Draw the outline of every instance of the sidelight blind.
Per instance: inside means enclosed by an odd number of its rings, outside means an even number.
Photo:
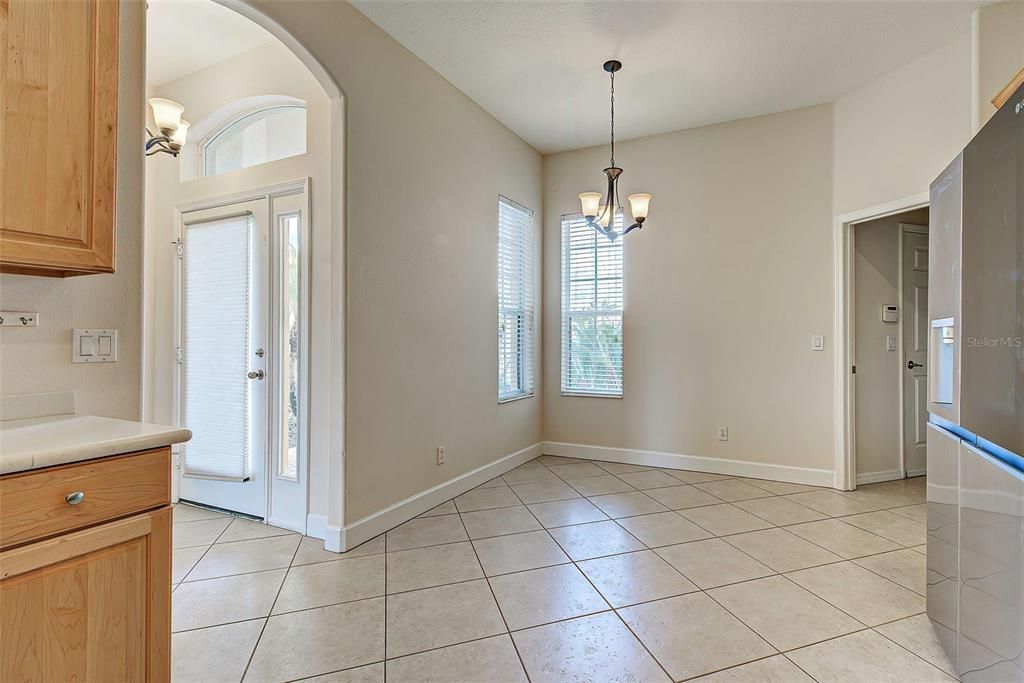
[[[498,401],[504,401],[532,395],[534,390],[533,364],[534,314],[533,287],[533,211],[499,195],[498,208],[498,244],[497,267],[498,305]]]
[[[246,376],[250,341],[250,245],[251,217],[244,215],[189,226],[185,229],[183,270],[185,283],[182,344],[183,358],[183,424],[193,432],[193,438],[184,448],[186,475],[243,481],[250,476],[249,414],[249,381]]]
[[[623,239],[612,241],[589,226],[581,215],[568,215],[562,217],[562,275],[561,390],[562,394],[616,397],[621,397],[623,388]],[[620,213],[615,219],[614,228],[621,230],[623,217]]]

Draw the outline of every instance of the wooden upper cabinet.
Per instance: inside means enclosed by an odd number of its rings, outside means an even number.
[[[118,81],[118,0],[0,0],[0,134],[0,271],[55,276],[113,272],[115,263],[115,193]]]

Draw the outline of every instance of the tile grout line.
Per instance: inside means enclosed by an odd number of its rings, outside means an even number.
[[[505,616],[486,571],[484,568],[475,545],[470,537],[469,532],[457,503],[455,505],[459,518],[467,537],[469,544],[473,551],[482,575],[491,595],[492,599],[505,627],[510,642],[511,642],[522,670],[527,679],[528,683],[531,681],[529,673],[527,670],[521,654],[509,627]],[[517,493],[510,487],[513,496],[522,503]],[[532,515],[528,508],[522,506]]]
[[[511,534],[498,534],[491,536],[483,536],[478,539],[469,538],[469,533],[463,518],[464,511],[460,510],[455,503],[456,511],[454,514],[459,514],[460,518],[460,522],[467,537],[467,541],[458,541],[455,543],[465,542],[469,542],[474,551],[479,567],[483,571],[482,563],[480,560],[479,555],[476,551],[475,545],[473,543],[474,540],[481,540],[485,538],[493,538],[526,533],[535,533],[535,531],[542,530],[546,532],[548,537],[560,548],[562,547],[550,532],[550,529],[559,528],[563,528],[569,526],[582,526],[592,522],[586,522],[579,524],[572,524],[557,526],[547,527],[542,524],[534,512],[529,506],[529,504],[524,503],[518,493],[506,482],[502,479],[506,486],[512,491],[514,496],[520,501],[520,505],[512,506],[506,506],[491,508],[483,508],[480,510],[476,510],[477,512],[486,510],[497,509],[502,509],[505,507],[511,508],[512,507],[518,507],[522,506],[537,522],[542,528],[528,532],[518,532]],[[894,544],[898,546],[897,548],[891,550],[883,551],[869,555],[860,556],[852,558],[846,558],[839,555],[840,559],[835,562],[829,562],[822,565],[814,565],[810,567],[793,570],[793,572],[800,571],[818,566],[826,566],[830,564],[837,564],[843,562],[847,562],[866,570],[867,571],[888,581],[894,585],[909,591],[916,595],[920,595],[908,588],[892,580],[885,576],[866,567],[863,567],[855,562],[855,560],[896,552],[900,550],[912,550],[917,546],[907,546],[892,540],[866,529],[862,529],[854,525],[844,522],[844,523],[853,528],[856,528],[860,530]],[[693,509],[691,508],[682,508],[678,510],[674,510],[665,506],[667,510],[676,514],[680,517],[711,534],[711,538],[707,539],[695,539],[692,541],[685,541],[681,543],[675,543],[662,546],[652,546],[638,539],[636,539],[640,545],[643,551],[651,552],[662,561],[669,565],[674,571],[689,582],[689,578],[673,565],[664,560],[664,558],[658,553],[658,549],[672,546],[685,545],[689,543],[699,542],[701,540],[712,540],[719,539],[726,540],[727,543],[726,537],[716,535],[688,518],[683,514],[680,510]],[[623,618],[618,614],[618,610],[645,604],[647,604],[661,600],[677,597],[680,595],[692,594],[696,592],[700,592],[707,595],[708,590],[712,590],[715,588],[719,588],[724,586],[719,586],[709,589],[703,589],[697,586],[691,581],[690,582],[697,590],[687,593],[648,600],[623,606],[619,608],[610,607],[610,611],[614,612],[621,622]],[[491,592],[492,598],[495,602],[501,616],[506,629],[506,633],[512,641],[521,665],[525,673],[525,666],[523,663],[522,657],[519,652],[518,648],[515,644],[515,639],[510,637],[512,632],[509,628],[502,611],[500,605],[497,600],[492,587],[490,587],[490,577],[484,572],[483,578],[487,581]],[[783,576],[794,585],[806,591],[844,614],[847,614],[850,618],[859,623],[862,623],[853,616],[848,614],[812,591],[804,588],[791,579],[782,572],[777,572],[769,576]],[[596,592],[607,604],[607,600],[600,591],[587,574],[583,571],[579,565],[579,562],[583,562],[584,560],[577,561],[570,556],[567,558],[569,562],[561,563],[561,565],[568,564],[572,564],[584,577]],[[301,539],[292,554],[292,557],[289,566],[284,568],[287,570],[281,584],[278,588],[277,594],[272,605],[271,610],[272,612],[274,606],[279,598],[280,593],[292,567],[296,556],[301,545]],[[207,546],[203,554],[184,577],[181,583],[185,583],[185,580],[199,563],[206,554],[214,545],[218,544],[219,540],[231,525],[231,521],[217,536],[213,543]],[[606,519],[601,521],[611,521],[615,522],[617,527],[630,537],[635,538],[631,532],[620,524],[618,520],[633,517],[646,516],[652,514],[663,514],[661,513],[645,513],[642,515],[630,515],[623,517]],[[387,558],[388,554],[387,533],[386,531],[384,540],[385,546],[384,554],[385,556],[385,591],[384,595],[385,603],[385,635],[386,633],[386,619],[387,615],[386,611],[387,597]],[[589,616],[595,614],[607,613],[606,609],[601,611],[592,613],[589,615],[581,615],[557,620],[524,628],[518,630],[526,630],[530,628],[534,628],[564,621],[568,621],[585,616]],[[270,618],[273,615],[269,615],[261,618],[264,619],[264,623],[263,628],[255,646],[252,653],[250,653],[250,657],[245,670],[247,671],[255,654],[257,648]],[[914,655],[918,659],[923,661],[936,670],[943,671],[938,667],[934,666],[927,660],[892,640],[879,632],[878,633],[889,642],[894,642],[898,646]],[[537,463],[542,466],[551,474],[574,490],[577,490],[572,485],[572,483],[566,480],[550,469],[550,467],[543,463]],[[639,637],[632,631],[627,624],[623,620],[623,623],[630,632],[647,652],[652,656],[657,663],[661,666],[661,663],[650,652],[647,647]],[[211,580],[218,578],[225,578],[229,576],[233,576],[240,575],[258,573],[266,571],[275,571],[280,568],[272,568],[265,570],[259,570],[256,572],[243,572],[240,574],[234,574],[226,575],[223,577],[211,577],[208,579],[200,579],[199,581]],[[634,553],[639,551],[634,550],[632,551],[625,551],[603,555],[593,558],[587,558],[587,562],[591,559],[598,559],[606,557],[613,557],[619,555]],[[814,522],[799,522],[795,524],[781,526],[776,524],[770,520],[761,517],[766,522],[772,525],[772,528],[784,529],[788,526],[793,526],[801,524],[808,524]],[[638,492],[644,493],[645,497],[661,505],[661,503],[648,494],[646,493],[647,489],[636,489],[634,486],[632,491],[626,491],[623,493]],[[891,623],[918,616],[922,613],[918,613],[916,614],[897,618],[883,624],[878,625],[879,627]],[[507,572],[503,574],[496,574],[495,576],[509,575],[511,574],[524,573],[537,570],[541,568],[529,568],[531,569],[518,570],[515,572]],[[733,506],[756,517],[760,516],[745,510],[734,503],[742,502],[744,501],[723,501],[724,504],[734,505]],[[785,497],[788,495],[797,495],[795,494],[776,494],[767,490],[768,495],[764,497],[764,499],[773,498],[771,497],[778,498]],[[592,505],[594,504],[590,499],[590,497],[585,496],[577,492],[579,495],[575,498],[568,500],[585,500]],[[326,606],[322,605],[317,606],[283,613],[281,614],[287,614],[321,608]],[[818,547],[822,547],[825,551],[832,552],[825,548],[812,541],[803,538],[793,533],[793,535]],[[443,544],[435,544],[424,546],[420,546],[417,548],[404,549],[409,550],[428,547],[436,547],[446,545],[450,545],[450,543],[445,543]],[[180,632],[186,632],[196,630],[200,630],[203,628],[211,628],[215,626],[225,625],[223,624],[217,624],[195,629],[186,629]],[[761,578],[769,578],[767,577],[759,577],[757,578],[725,585],[735,585],[751,581],[755,581]],[[627,482],[625,482],[615,475],[609,472],[606,475],[622,481],[626,485],[632,487],[632,485]],[[921,523],[912,518],[901,515],[900,516],[909,521],[919,524]],[[271,538],[276,536],[272,535],[255,539],[239,539],[239,541],[246,540],[260,540],[263,538]],[[226,622],[229,623],[239,623],[245,621],[251,621],[261,617],[255,617],[257,618],[240,620],[233,622]],[[866,630],[875,630],[877,627],[865,627],[867,628],[852,632],[857,633]],[[838,638],[843,637],[843,635],[851,635],[849,634],[845,634],[818,642],[826,642]],[[894,506],[898,508],[905,507],[911,507],[915,505],[919,505],[921,503],[914,503],[916,504]],[[450,647],[463,643],[456,643],[449,645],[442,646],[432,649],[441,649],[445,647]],[[700,488],[681,480],[680,479],[681,485],[688,485],[701,490]],[[532,505],[539,505],[548,502],[561,502],[559,501],[543,501],[536,503],[532,503]],[[891,510],[893,508],[879,508],[881,509],[872,510],[871,512]],[[355,667],[348,667],[351,668],[358,668],[361,666],[368,666],[377,662],[370,662],[370,663],[359,665]],[[657,468],[650,468],[642,471],[661,471]],[[845,517],[862,514],[869,514],[867,513],[854,513],[851,515],[843,515],[842,517]],[[356,559],[354,558],[345,558],[343,554],[338,554],[339,559]],[[733,615],[736,618],[748,628],[750,628],[743,620]],[[422,589],[413,589],[416,590],[421,590],[438,587],[439,586],[428,586]],[[386,635],[385,638],[385,659],[385,664],[387,660],[386,643]],[[828,516],[827,519],[842,519],[838,516],[838,517]],[[750,555],[739,548],[735,548],[745,555]],[[727,477],[723,480],[732,479],[740,479],[737,477]],[[802,647],[809,647],[819,643],[812,643],[812,644],[801,646]],[[347,602],[356,602],[354,601],[344,601],[341,603],[331,603],[334,604],[344,604]],[[482,640],[483,638],[478,639],[472,639],[468,641],[462,641],[465,642],[472,642],[475,640]],[[373,553],[371,554],[364,557],[369,557],[382,553]],[[450,584],[439,584],[442,585],[451,585],[462,582],[453,582]],[[410,655],[402,655],[405,656],[410,656],[413,654],[420,654],[418,653],[410,653]],[[597,494],[600,495],[616,495],[614,494]],[[289,535],[285,532],[284,534],[280,534],[280,536]],[[501,488],[499,487],[483,487],[486,488]],[[309,564],[320,564],[317,562],[312,563],[306,563]],[[730,534],[726,536],[739,535],[737,534]],[[495,636],[486,636],[485,638],[490,638]],[[824,519],[822,520],[813,520],[816,521],[827,521]],[[786,660],[792,661],[788,656]],[[730,547],[735,547],[729,542]],[[326,563],[333,560],[325,560]],[[791,651],[800,648],[792,648]],[[712,672],[708,672],[701,675],[705,675]],[[654,487],[657,488],[668,488],[666,487]],[[759,634],[757,635],[763,639],[763,637]],[[793,664],[799,667],[794,661]],[[454,502],[454,498],[449,500]],[[759,561],[751,556],[755,561]],[[695,506],[698,507],[707,507],[705,506]],[[196,521],[205,521],[203,520],[193,520]],[[750,533],[748,532],[738,532],[741,533]],[[394,552],[403,552],[401,551],[391,551]],[[560,566],[558,565],[548,565],[551,566]],[[402,591],[406,593],[411,591]],[[227,541],[224,543],[232,543]],[[192,584],[196,582],[188,582]],[[716,600],[716,604],[720,604]],[[723,605],[723,609],[727,610]],[[750,660],[754,662],[758,660]],[[734,667],[726,667],[727,669]],[[605,476],[603,475],[595,475],[598,476]],[[361,598],[364,599],[371,599],[369,598]],[[478,489],[482,487],[475,487]],[[797,501],[790,501],[795,503]],[[424,651],[431,651],[429,649]],[[752,484],[750,485],[754,486],[756,485]],[[713,494],[707,494],[713,496]],[[713,596],[711,600],[714,600]],[[397,657],[392,659],[398,659]],[[601,512],[604,513],[603,509]],[[385,665],[385,671],[386,669],[386,664]],[[773,649],[778,649],[773,647]]]
[[[284,576],[283,576],[262,627],[251,652],[248,659],[242,675],[242,680],[245,679],[254,657],[262,640],[264,634],[273,612],[274,608],[289,574],[291,569],[291,564],[298,552],[298,550],[301,545],[301,540],[296,545],[287,569]]]
[[[231,515],[231,521],[219,532],[211,543],[178,583],[178,585],[185,582],[188,577],[205,557],[221,537],[231,525],[236,518]],[[173,529],[174,525],[173,520],[173,510],[172,513],[172,545],[173,547]],[[175,549],[172,547],[172,572],[173,570],[173,554]],[[198,521],[209,521],[207,520],[195,520]]]
[[[611,611],[623,626],[633,637],[640,645],[644,650],[651,658],[654,662],[665,674],[669,680],[674,680],[674,677],[669,673],[664,664],[652,653],[648,647],[637,635],[630,627],[616,609],[612,606],[610,602],[598,588],[591,579],[586,573],[579,565],[577,561],[567,552],[566,553],[565,553],[576,570],[588,583],[599,597],[610,607]],[[552,535],[548,532],[549,537],[565,552],[565,550]],[[643,542],[638,539],[637,540],[645,549],[650,550]],[[677,570],[676,571],[682,576],[682,573]],[[623,529],[627,534],[628,534],[628,530]],[[589,500],[585,496],[584,499]],[[553,473],[557,476],[557,473]],[[589,616],[588,614],[583,616]],[[597,559],[595,558],[589,558],[592,559]],[[686,579],[685,575],[683,578]],[[572,617],[575,618],[580,618],[578,617]],[[592,506],[594,504],[591,502]],[[616,524],[618,526],[617,521]],[[631,534],[628,535],[633,536]],[[569,619],[565,620],[568,621]]]
[[[854,633],[860,632],[866,629],[867,630],[873,630],[873,627],[865,625],[858,619],[847,613],[824,598],[798,584],[783,573],[779,572],[777,572],[774,574],[770,576],[781,576],[786,579],[795,586],[805,591],[811,595],[821,600],[835,609],[844,614],[855,621],[856,623],[861,624],[865,626],[865,629],[860,629],[856,631],[855,631],[851,633]],[[775,649],[778,654],[784,654],[784,651],[780,650],[773,645],[769,642],[759,633],[744,621],[736,615],[731,612],[728,608],[723,605],[718,601],[704,589],[700,589],[700,592],[704,593],[708,597],[713,600],[716,604],[718,604],[735,618],[747,628],[751,630],[754,633],[773,649]],[[836,562],[826,563],[826,565],[815,565],[818,566],[827,566],[827,564],[834,564],[838,564],[842,562],[850,562],[854,564],[857,564],[852,562],[853,559],[861,559],[859,558],[843,558],[836,553],[832,553],[834,555],[841,558],[838,562]],[[652,548],[647,544],[642,541],[640,541],[643,546],[648,550],[652,551],[653,552],[660,557],[662,556],[657,552],[656,548]],[[733,583],[734,584],[727,584],[730,585],[737,585],[741,583],[743,583],[755,581],[764,578],[771,578],[769,577],[757,577],[759,578],[751,579],[746,581]],[[667,563],[671,566],[681,575],[688,580],[691,584],[694,582],[687,577],[675,567],[669,563]],[[773,525],[772,529],[773,528],[785,528],[774,524],[774,523],[769,520],[765,519],[764,521],[768,522],[768,523]],[[843,635],[849,635],[851,634],[842,634],[842,635],[836,636],[832,638],[824,640],[825,641],[818,641],[821,642],[826,642],[829,640],[835,639],[836,638],[843,637]],[[892,620],[894,621],[898,621],[902,619],[911,618],[914,616],[917,616],[917,614],[913,615],[911,615],[899,618],[900,619]],[[884,554],[888,552],[896,552],[892,550],[888,551],[884,551],[873,555],[871,556],[877,555]],[[697,524],[697,526],[701,526],[683,515],[681,515],[682,517],[686,519],[692,523]],[[813,645],[820,644],[818,643],[811,643],[800,647],[809,647]],[[882,577],[889,581],[895,585],[899,586],[900,585],[895,582],[890,580],[886,577]],[[618,613],[617,608],[613,608],[613,611],[615,611],[617,616],[621,619],[622,619],[621,615],[618,615]],[[731,504],[738,508],[738,507],[733,504],[736,502],[742,502],[740,501],[736,501],[732,502],[726,501],[727,504]],[[639,642],[643,645],[643,643],[635,633],[634,632],[634,637],[636,637]],[[772,494],[773,497],[783,497],[782,495],[776,494]],[[747,554],[742,549],[738,548],[735,548],[738,550],[742,553]],[[801,540],[806,540],[813,545],[817,545],[807,539],[803,539]],[[760,561],[755,558],[751,558],[763,565]],[[585,577],[589,580],[589,577],[586,577],[586,573],[581,571],[581,573],[583,573]],[[882,538],[885,540],[888,540],[895,543],[895,541],[891,541],[890,539],[885,539],[884,538],[885,537],[878,537]],[[829,552],[827,548],[821,548],[824,550],[831,553],[831,551],[830,550]],[[792,534],[798,538],[803,538],[795,534]],[[704,672],[706,673],[700,675],[706,675],[709,673],[713,673],[711,672]],[[856,528],[860,528],[853,525],[851,525],[847,525]],[[907,547],[902,547],[899,549],[907,549]],[[707,531],[711,534],[710,530],[705,529],[705,531]],[[681,544],[673,544],[676,545],[681,545],[685,544],[685,542]],[[918,656],[918,658],[924,660],[922,661],[927,661],[922,658]],[[793,663],[799,668],[800,668],[794,661]],[[916,592],[912,591],[910,591],[915,593],[915,595],[919,595]],[[867,514],[865,513],[854,513],[857,514]],[[716,536],[714,537],[716,538],[720,538],[722,537]],[[597,590],[597,586],[594,586],[595,590]],[[719,586],[715,588],[720,588],[724,586]],[[803,568],[806,569],[812,568],[814,567],[809,567],[807,568]],[[800,570],[792,570],[795,571],[802,571],[802,569]],[[735,547],[730,543],[729,545],[733,547]],[[819,521],[827,521],[825,520],[816,520]],[[627,532],[628,534],[628,530],[623,529]],[[748,532],[740,532],[743,533],[750,533]],[[769,569],[773,569],[774,568],[768,567]],[[906,587],[900,586],[901,588],[905,588]],[[627,623],[626,625],[628,629],[629,628]],[[791,648],[794,649],[801,649],[799,648]],[[898,543],[897,543],[897,545],[903,545]],[[632,634],[632,629],[629,629],[631,632]],[[863,531],[867,531],[867,530],[862,529]],[[618,521],[616,520],[612,520],[616,522]],[[646,645],[644,645],[644,646],[646,650]],[[750,662],[746,662],[743,664],[745,664]],[[708,539],[702,539],[705,540],[710,540]],[[750,660],[753,661],[758,661],[756,660]],[[731,667],[725,667],[728,668],[733,668]],[[830,518],[834,519],[835,518],[829,517]],[[656,657],[655,659],[657,661],[658,661]],[[797,502],[795,501],[790,501],[793,502]],[[677,514],[679,513],[676,510]],[[737,534],[732,534],[735,535],[739,535]],[[690,541],[693,542],[697,542],[695,541]],[[663,547],[667,547],[665,546],[660,546]],[[648,601],[651,602],[655,602],[653,601]],[[557,474],[556,472],[556,476],[558,476]],[[709,493],[707,492],[705,491],[705,493]],[[710,494],[708,495],[712,495],[714,494]],[[755,513],[751,513],[749,514],[753,514]],[[647,603],[643,603],[641,604],[645,604]],[[890,623],[892,622],[888,622],[886,623]],[[703,492],[703,489],[699,489],[702,490]],[[740,509],[742,510],[742,508],[739,508]],[[878,536],[877,534],[874,535]],[[623,623],[625,623],[624,620]],[[787,659],[789,659],[788,656]],[[653,513],[656,514],[658,513]],[[753,515],[756,516],[758,515]],[[868,531],[869,534],[870,532]],[[817,546],[820,547],[822,546]],[[574,563],[575,565],[575,560]],[[859,566],[861,565],[856,565]],[[863,568],[866,569],[868,568]],[[709,589],[712,590],[714,589]],[[660,661],[659,664],[660,666]],[[738,666],[740,665],[735,665]]]

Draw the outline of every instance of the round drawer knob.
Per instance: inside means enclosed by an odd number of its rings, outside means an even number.
[[[65,496],[65,500],[67,504],[72,505],[78,505],[83,501],[85,497],[85,493],[81,491],[78,491],[69,493]]]

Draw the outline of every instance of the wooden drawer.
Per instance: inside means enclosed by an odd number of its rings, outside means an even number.
[[[0,550],[35,540],[97,524],[133,513],[170,504],[170,447],[84,462],[0,477]],[[68,504],[66,496],[74,492],[84,492],[84,499],[77,505]]]

